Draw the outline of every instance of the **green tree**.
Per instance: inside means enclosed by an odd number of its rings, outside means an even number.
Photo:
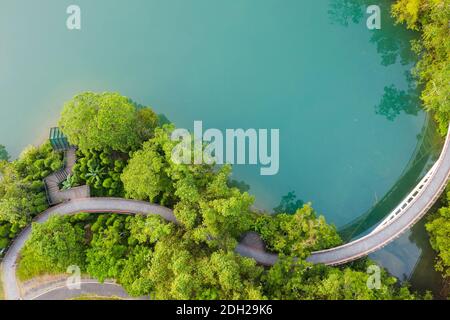
[[[68,217],[53,216],[44,224],[33,223],[31,236],[25,245],[21,252],[21,260],[17,271],[20,278],[25,280],[35,276],[47,273],[58,273],[65,272],[68,266],[75,265],[83,269],[85,265],[85,252],[86,246],[84,229],[78,225],[72,225]]]
[[[42,210],[46,210],[47,206],[45,195],[41,192],[41,184],[37,185],[22,179],[20,175],[13,164],[6,163],[5,165],[0,168],[0,174],[2,178],[0,182],[0,221],[6,221],[21,228],[25,227],[32,217]]]
[[[231,188],[227,185],[231,172],[231,166],[223,166],[215,175],[211,182],[207,185],[204,191],[200,190],[199,192],[202,196],[199,201],[200,224],[197,228],[201,239],[208,242],[209,244],[218,245],[222,248],[227,245],[231,245],[230,250],[237,244],[233,241],[242,234],[250,229],[252,224],[253,216],[251,209],[255,199],[246,192],[242,193],[236,188]]]
[[[119,152],[101,151],[91,150],[84,152],[79,150],[77,153],[77,161],[73,168],[72,182],[75,184],[86,184],[90,186],[92,195],[102,197],[107,196],[120,197],[124,197],[123,185],[120,179],[120,175],[122,171],[128,155]]]
[[[91,149],[102,150],[115,150],[125,152],[138,149],[141,143],[150,138],[157,123],[157,116],[149,109],[145,109],[137,110],[135,106],[131,100],[116,93],[103,93],[99,94],[90,92],[86,92],[75,97],[64,105],[59,125],[67,136],[70,143],[79,147],[83,152]]]
[[[120,273],[125,261],[128,251],[128,233],[126,229],[127,217],[116,215],[104,215],[99,218],[91,228],[94,233],[94,235],[89,248],[86,253],[87,261],[87,269],[88,273],[102,281],[109,278],[119,278]]]
[[[154,282],[147,276],[147,271],[150,265],[152,256],[152,249],[147,246],[142,245],[138,245],[133,247],[126,260],[120,273],[119,282],[127,291],[131,296],[143,296],[152,294],[154,290]]]
[[[0,222],[8,222],[11,226],[11,230],[13,235],[18,231],[29,223],[30,219],[39,213],[47,209],[48,205],[42,179],[54,170],[58,170],[62,165],[61,156],[53,151],[48,143],[47,143],[38,148],[30,146],[24,150],[18,159],[11,162],[0,161],[0,201]]]
[[[170,140],[170,134],[175,127],[168,125],[155,131],[155,137],[144,144],[143,149],[134,153],[131,158],[121,177],[127,196],[135,199],[148,200],[170,206],[174,206],[174,212],[178,220],[188,229],[192,231],[192,235],[199,241],[206,242],[210,245],[233,246],[237,243],[235,239],[250,228],[252,216],[250,209],[254,199],[246,192],[242,193],[236,188],[230,188],[228,183],[232,167],[224,166],[217,170],[212,165],[195,165],[177,164],[172,161],[172,152],[177,142]]]
[[[254,230],[259,233],[267,245],[269,250],[286,255],[295,256],[304,259],[313,251],[324,249],[336,246],[342,242],[337,232],[335,227],[327,224],[323,216],[318,217],[311,206],[308,204],[297,210],[295,214],[277,214],[273,216],[266,215],[262,215],[257,218],[254,226]]]
[[[428,1],[418,0],[397,0],[395,4],[393,4],[392,9],[394,16],[396,16],[398,21],[407,23],[407,27],[411,29],[418,30],[418,25],[417,25],[419,17],[420,7],[423,4]]]
[[[372,264],[369,260],[359,264],[361,266],[349,265],[342,267],[330,267],[322,265],[314,265],[303,260],[299,260],[292,257],[282,257],[277,263],[267,271],[263,278],[263,283],[264,293],[271,299],[294,300],[368,300],[417,299],[419,297],[411,293],[406,286],[398,286],[396,279],[388,275],[386,271],[380,268],[379,280],[379,288],[370,288],[367,283],[371,275],[366,272],[368,266]]]
[[[167,237],[156,244],[148,272],[147,277],[153,281],[153,297],[157,299],[259,299],[264,298],[257,281],[264,269],[257,266],[253,260],[241,257],[232,252],[226,252],[221,250],[209,253],[207,249],[200,250],[197,246],[188,240],[181,240],[174,237]]]
[[[233,252],[227,252],[220,250],[210,254],[212,255],[200,262],[199,266],[201,275],[204,280],[202,293],[198,298],[207,299],[245,299],[260,300],[265,298],[262,292],[262,287],[259,280],[263,273],[263,268],[256,265],[255,261],[251,259],[242,257]]]
[[[170,154],[172,144],[168,136],[169,130],[167,126],[166,129],[157,129],[155,132],[155,137],[149,141],[144,143],[143,148],[133,154],[121,177],[125,190],[127,196],[134,199],[149,200],[152,202],[158,202],[165,205],[172,204],[174,200],[173,196],[174,190],[173,184],[170,177],[170,156],[166,154],[166,150]]]

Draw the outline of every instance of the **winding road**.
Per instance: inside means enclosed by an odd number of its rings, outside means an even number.
[[[376,229],[369,234],[346,244],[333,248],[312,253],[308,261],[315,263],[320,263],[328,265],[338,265],[359,259],[383,247],[398,237],[405,231],[412,226],[424,216],[442,193],[450,177],[450,129],[441,155],[427,177],[426,181],[421,183],[414,195],[410,195],[405,200],[400,213],[394,212],[388,216],[387,220],[382,221]],[[40,223],[47,221],[53,215],[67,215],[81,212],[98,213],[106,212],[128,214],[159,215],[168,221],[178,223],[171,209],[146,202],[116,198],[83,198],[74,200],[52,207],[37,217],[34,221]],[[2,277],[6,299],[21,299],[22,297],[16,278],[16,262],[20,251],[31,232],[30,226],[23,230],[13,243],[4,257],[2,269]],[[278,258],[276,254],[268,253],[240,243],[236,248],[236,252],[244,256],[255,259],[260,264],[269,266],[275,264]]]

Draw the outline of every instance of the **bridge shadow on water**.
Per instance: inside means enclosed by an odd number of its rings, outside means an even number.
[[[410,284],[412,289],[423,294],[427,291],[431,291],[435,299],[446,299],[450,292],[450,280],[444,280],[441,273],[434,269],[436,254],[432,248],[429,241],[429,235],[425,228],[427,219],[422,219],[404,234],[384,248],[370,255],[369,258],[379,263],[384,267],[393,275],[402,281],[406,281]]]
[[[426,123],[417,138],[418,142],[415,150],[403,172],[398,179],[392,188],[364,214],[339,229],[339,233],[344,241],[347,242],[368,233],[385,217],[395,208],[399,205],[404,198],[412,191],[413,187],[417,185],[431,167],[438,157],[442,146],[442,141],[437,133],[435,124],[431,119],[427,119]]]
[[[425,226],[427,219],[423,219],[413,227],[408,237],[408,240],[416,245],[420,252],[420,256],[417,260],[408,281],[414,289],[423,292],[428,290],[432,292],[435,298],[440,299],[448,299],[450,292],[450,279],[445,280],[440,272],[436,271],[434,267],[437,255],[431,246],[428,232],[426,231]]]

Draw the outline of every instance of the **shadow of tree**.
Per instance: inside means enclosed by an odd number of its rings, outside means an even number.
[[[379,0],[377,4],[381,7],[381,14],[382,26],[380,30],[367,31],[371,33],[370,42],[376,44],[377,50],[381,57],[381,65],[388,66],[394,64],[398,61],[402,64],[406,65],[415,61],[415,56],[411,50],[410,41],[414,39],[414,32],[410,31],[403,27],[395,24],[394,20],[391,16],[391,9],[392,1],[388,0]],[[333,24],[337,24],[341,26],[348,27],[351,23],[355,24],[359,24],[369,17],[366,13],[366,8],[370,5],[375,4],[370,0],[330,0],[328,14],[330,19]]]
[[[361,22],[364,15],[364,3],[369,1],[347,0],[331,0],[330,3],[328,12],[330,19],[332,23],[347,27],[351,23],[357,24]]]
[[[429,235],[425,228],[425,224],[427,223],[427,219],[423,219],[411,228],[411,232],[408,237],[409,241],[413,243],[417,246],[421,253],[420,257],[417,262],[411,275],[409,281],[414,288],[423,294],[428,290],[432,292],[435,299],[446,299],[449,294],[449,289],[450,279],[445,279],[441,273],[435,270],[434,265],[437,256],[436,252],[432,249],[429,238]],[[435,205],[433,211],[437,209],[438,205]]]
[[[417,137],[417,143],[416,148],[411,157],[403,172],[396,182],[386,194],[373,205],[367,212],[345,225],[339,228],[338,232],[343,240],[347,242],[363,235],[375,226],[404,199],[411,191],[411,186],[417,185],[422,178],[424,173],[428,171],[436,160],[442,148],[442,141],[437,133],[436,126],[432,119],[428,117],[426,123],[422,129],[422,131]]]
[[[236,188],[240,190],[242,192],[248,192],[250,189],[250,185],[244,182],[245,181],[240,181],[233,179],[228,181],[228,186],[231,188]]]
[[[403,65],[407,65],[415,62],[416,57],[411,49],[411,42],[414,38],[414,33],[401,26],[396,25],[394,20],[391,16],[391,9],[392,1],[386,0],[381,0],[377,2],[381,9],[381,14],[382,26],[380,30],[367,31],[371,33],[370,42],[376,44],[377,52],[381,58],[381,63],[384,67],[395,64],[398,62]],[[385,87],[383,95],[379,104],[375,106],[376,114],[384,116],[388,120],[392,121],[403,112],[409,115],[417,115],[420,110],[420,103],[419,92],[410,72],[406,72],[406,77],[409,87],[405,90],[398,89],[394,84]],[[368,16],[365,9],[374,2],[367,0],[330,0],[328,14],[332,23],[347,27],[352,23],[357,24],[363,23]]]
[[[304,201],[300,199],[297,199],[297,196],[295,195],[295,191],[291,191],[286,194],[286,195],[282,197],[279,205],[273,209],[274,213],[278,214],[279,213],[283,213],[294,214],[299,208],[303,207],[304,203]]]

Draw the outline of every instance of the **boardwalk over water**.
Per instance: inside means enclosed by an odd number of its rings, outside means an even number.
[[[383,221],[379,225],[375,230],[368,235],[346,244],[338,247],[313,253],[309,261],[316,263],[323,263],[329,265],[337,265],[352,261],[367,255],[383,247],[397,238],[416,223],[427,213],[437,200],[445,189],[450,176],[450,130],[449,130],[443,149],[439,158],[426,179],[427,181],[422,180],[420,184],[423,184],[413,200],[413,193],[402,203],[406,205],[401,213],[397,215],[398,207]]]
[[[444,190],[450,177],[450,130],[449,131],[443,149],[439,158],[433,167],[419,184],[408,197],[383,220],[370,234],[340,246],[312,253],[308,260],[313,263],[320,263],[328,265],[338,265],[354,261],[378,250],[385,246],[397,238],[422,218],[429,210],[440,196]],[[263,265],[273,265],[278,259],[277,255],[265,252],[258,252],[246,246],[238,245],[237,252],[245,256],[253,258]]]

